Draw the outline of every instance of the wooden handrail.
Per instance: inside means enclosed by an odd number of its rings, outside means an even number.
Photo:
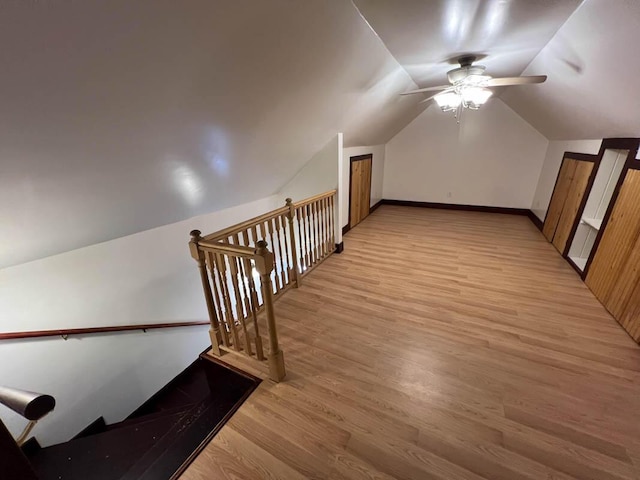
[[[262,223],[277,216],[286,214],[290,210],[286,207],[281,207],[277,209],[232,226],[208,235],[205,235],[202,239],[208,241],[215,240],[228,237],[233,234],[243,230],[248,227]]]
[[[199,240],[198,242],[198,246],[203,249],[207,250],[208,249],[219,252],[233,255],[245,258],[253,258],[255,255],[255,248],[248,247],[240,245],[234,245],[222,242]]]
[[[324,198],[327,198],[332,196],[338,192],[335,189],[330,191],[313,196],[297,202],[293,202],[293,206],[297,208],[298,207],[313,203]]]
[[[45,337],[58,336],[66,337],[72,335],[77,335],[103,333],[110,333],[137,330],[145,330],[171,328],[204,325],[209,325],[209,321],[193,321],[189,322],[160,323],[150,324],[144,324],[102,327],[79,328],[73,329],[62,329],[0,333],[0,340],[4,340]]]
[[[197,263],[211,325],[209,332],[213,355],[220,356],[227,352],[242,353],[259,361],[268,360],[270,378],[278,383],[286,376],[283,352],[279,347],[274,306],[274,302],[290,288],[298,288],[303,277],[335,251],[335,231],[336,189],[294,203],[291,198],[287,198],[285,206],[203,237],[198,229],[191,231],[189,245],[191,256]],[[259,314],[264,314],[267,326],[269,346],[268,353],[264,348],[258,320]]]

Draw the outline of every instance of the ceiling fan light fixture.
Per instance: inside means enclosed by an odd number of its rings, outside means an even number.
[[[476,86],[466,86],[461,89],[461,93],[463,104],[468,108],[476,109],[485,103],[486,103],[493,93],[490,89]]]
[[[473,85],[483,87],[487,86],[492,77],[488,75],[470,75],[460,82],[460,83],[464,85]]]
[[[542,83],[548,79],[546,75],[495,78],[485,73],[486,67],[473,64],[476,59],[475,55],[464,55],[457,60],[461,67],[447,71],[447,75],[450,85],[444,85],[425,87],[402,93],[402,95],[420,94],[440,90],[441,92],[422,101],[424,103],[433,99],[443,112],[452,112],[459,125],[464,109],[477,110],[486,103],[493,93],[490,87],[499,87],[519,85],[537,84]]]
[[[445,92],[435,95],[434,99],[443,112],[445,112],[454,110],[458,108],[462,101],[462,97],[458,93],[451,91]]]

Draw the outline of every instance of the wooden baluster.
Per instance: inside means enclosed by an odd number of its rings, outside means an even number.
[[[257,243],[260,239],[258,235],[257,230],[255,225],[254,224],[251,228],[252,238],[253,242],[253,246],[257,245]]]
[[[247,287],[243,279],[241,282],[242,287],[241,292],[242,300],[243,298],[244,314],[245,318],[249,316],[250,312],[249,305],[249,300],[248,296]],[[232,236],[233,241],[232,244],[238,245],[242,245],[238,232]],[[241,269],[239,267],[237,272],[241,273]]]
[[[307,243],[307,252],[309,261],[308,262],[308,267],[312,266],[314,262],[313,249],[313,245],[311,239],[310,228],[311,224],[309,212],[309,203],[303,207],[305,222],[305,232]]]
[[[300,207],[305,245],[304,253],[305,257],[305,271],[309,269],[312,264],[311,246],[310,245],[308,231],[308,217],[306,205]]]
[[[287,239],[288,230],[287,229],[287,220],[283,215],[279,215],[275,220],[278,231],[278,235],[280,247],[280,254],[281,252],[280,260],[281,268],[283,272],[283,280],[285,281],[285,285],[289,285],[292,281],[289,265],[289,253]]]
[[[322,210],[323,200],[321,199],[317,203],[318,217],[319,243],[320,256],[323,260],[325,256],[324,245],[324,238],[323,217]]]
[[[330,214],[329,216],[330,220],[330,234],[331,232],[330,241],[330,247],[332,252],[335,248],[335,207],[334,202],[335,194],[330,197],[330,206],[329,210]]]
[[[274,266],[274,259],[273,255],[267,248],[267,243],[263,240],[257,243],[255,254],[255,258],[256,268],[260,274],[262,282],[262,289],[268,328],[270,349],[268,357],[269,371],[269,375],[271,379],[277,382],[281,381],[286,375],[283,352],[279,347],[277,334],[273,301],[273,293],[271,289],[269,280]]]
[[[296,255],[299,265],[299,271],[301,274],[304,270],[305,263],[304,254],[304,242],[302,226],[302,213],[300,208],[295,208],[295,215],[297,226],[298,232],[297,238],[299,242],[299,250]]]
[[[290,267],[290,273],[293,277],[293,281],[295,282],[295,288],[300,287],[300,272],[298,264],[298,255],[294,221],[296,218],[296,211],[291,198],[286,198],[286,204],[289,208],[289,211],[287,215],[288,224],[289,240],[291,256],[290,260],[287,262]],[[285,232],[285,241],[286,243],[287,236]]]
[[[215,309],[213,297],[205,260],[204,252],[199,248],[198,243],[201,238],[201,233],[198,229],[190,232],[191,237],[190,246],[191,255],[197,262],[205,297],[211,327],[209,332],[212,345],[212,349],[213,353],[219,356],[221,355],[220,345],[221,341],[221,336],[219,326],[219,321]]]
[[[247,233],[247,229],[245,229],[240,232],[238,232],[237,236],[239,239],[240,245],[244,246],[248,246],[248,240]]]
[[[318,257],[321,261],[324,257],[323,239],[322,218],[322,211],[321,207],[322,203],[321,199],[315,202],[316,214],[316,226],[318,234],[317,241]]]
[[[314,255],[317,263],[320,259],[319,252],[319,243],[318,226],[317,209],[317,205],[315,201],[309,205],[311,212],[311,219],[312,235],[314,238]]]
[[[300,252],[301,274],[307,269],[308,265],[308,257],[304,224],[305,220],[303,209],[303,207],[298,207],[297,211],[297,217],[299,233],[300,245]]]
[[[325,257],[329,254],[329,250],[327,248],[327,233],[329,233],[327,226],[327,199],[323,198],[320,203],[320,208],[322,212],[322,250]]]
[[[313,242],[313,234],[311,229],[313,228],[313,218],[311,218],[312,213],[311,210],[311,205],[307,203],[304,208],[305,208],[305,222],[304,222],[307,232],[307,238],[309,241],[308,246],[309,244],[309,266],[313,265],[316,261]]]
[[[330,234],[329,227],[329,221],[328,217],[329,213],[329,200],[330,199],[326,198],[322,200],[324,205],[323,210],[323,217],[325,232],[324,240],[325,252],[327,256],[331,251],[329,243]]]
[[[321,258],[325,259],[324,258],[326,255],[326,232],[324,210],[325,212],[324,203],[324,199],[320,199],[318,202],[318,213],[320,234],[320,238],[319,242]]]
[[[264,240],[269,246],[270,240],[269,235],[267,227],[267,221],[258,225],[259,229],[259,234],[262,240]],[[270,278],[270,282],[272,293],[276,293],[278,291],[276,278],[275,277],[275,271],[272,271]],[[271,248],[273,249],[273,245]]]
[[[316,260],[315,255],[315,246],[313,236],[313,213],[311,204],[307,204],[305,207],[306,217],[306,221],[307,235],[309,242],[309,251],[310,267],[314,264]]]
[[[273,219],[275,223],[278,237],[278,241],[280,248],[280,267],[283,275],[283,279],[285,286],[291,284],[291,274],[289,266],[288,248],[287,241],[287,221],[281,215]]]
[[[273,219],[271,219],[266,222],[268,229],[268,233],[271,240],[272,250],[275,257],[277,259],[280,249],[279,242],[276,242],[276,238],[274,232]],[[274,284],[276,291],[281,290],[284,286],[282,276],[282,270],[278,271],[278,264],[276,260],[274,272]],[[277,225],[275,230],[277,233]]]
[[[256,358],[261,361],[265,359],[263,345],[258,323],[258,307],[259,309],[257,294],[252,270],[251,259],[243,258],[241,262],[244,270],[244,275],[247,279],[250,297],[251,312],[254,329],[254,339],[256,350]]]
[[[308,220],[306,206],[301,206],[301,214],[303,230],[305,247],[304,251],[305,259],[305,272],[311,265],[310,246],[308,238]]]
[[[309,204],[311,233],[313,241],[313,247],[314,263],[317,263],[319,260],[318,256],[317,243],[317,233],[316,231],[317,221],[315,217],[315,201],[314,203]]]
[[[249,318],[251,311],[251,304],[250,291],[248,285],[248,280],[244,271],[243,261],[242,257],[237,257],[236,259],[238,274],[240,278],[239,282],[241,286],[241,293],[243,297],[243,303],[245,310],[244,318]]]
[[[213,253],[208,251],[205,252],[206,260],[210,270],[211,282],[213,286],[214,296],[214,301],[218,315],[220,331],[222,338],[223,345],[229,347],[228,333],[222,305],[224,301],[224,298],[220,291],[219,284],[216,276],[217,270]]]
[[[235,295],[236,301],[235,303],[237,319],[241,326],[244,337],[244,347],[247,354],[252,356],[252,348],[246,326],[245,317],[244,313],[242,309],[241,293],[239,285],[238,271],[236,261],[238,257],[232,256],[228,256],[229,262],[229,267],[232,279],[232,283]]]
[[[233,341],[233,348],[238,351],[240,351],[240,342],[231,302],[228,284],[226,261],[225,255],[217,253],[215,253],[216,262],[221,282],[221,289],[223,293],[225,302],[227,323],[231,333]]]
[[[218,264],[218,254],[212,252],[208,252],[216,274],[216,283],[218,288],[220,301],[221,315],[225,327],[222,331],[224,345],[231,348],[232,344],[232,341],[229,336],[229,332],[231,331],[231,326],[229,322],[229,317],[228,310],[231,309],[227,305],[226,280],[223,275]]]

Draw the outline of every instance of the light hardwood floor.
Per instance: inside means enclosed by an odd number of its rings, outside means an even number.
[[[331,257],[305,278],[303,287],[289,292],[276,305],[280,338],[288,370],[287,380],[279,385],[265,380],[182,476],[180,480],[302,478],[359,479],[639,479],[640,466],[640,349],[598,302],[574,272],[526,217],[506,215],[383,206],[345,236],[345,252]],[[232,364],[245,364],[231,355],[225,356]]]

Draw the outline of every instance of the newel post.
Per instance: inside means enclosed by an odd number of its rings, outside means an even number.
[[[209,331],[213,353],[219,356],[221,355],[220,345],[221,341],[221,336],[218,319],[216,315],[213,297],[206,264],[204,252],[199,247],[198,242],[202,239],[200,230],[194,230],[190,232],[191,238],[189,244],[191,255],[197,262],[206,301],[211,327]]]
[[[262,295],[266,313],[270,347],[270,351],[268,356],[269,372],[270,378],[277,382],[281,381],[286,376],[283,353],[279,347],[275,320],[275,316],[273,302],[273,294],[271,280],[271,273],[274,268],[274,255],[267,248],[267,241],[261,240],[256,243],[255,258],[256,269],[261,277],[261,283]]]
[[[286,206],[290,209],[287,215],[289,227],[289,233],[291,244],[292,253],[293,269],[293,275],[295,282],[295,288],[298,288],[300,285],[300,275],[298,263],[298,255],[295,232],[294,220],[296,215],[294,206],[291,198],[286,198]]]

